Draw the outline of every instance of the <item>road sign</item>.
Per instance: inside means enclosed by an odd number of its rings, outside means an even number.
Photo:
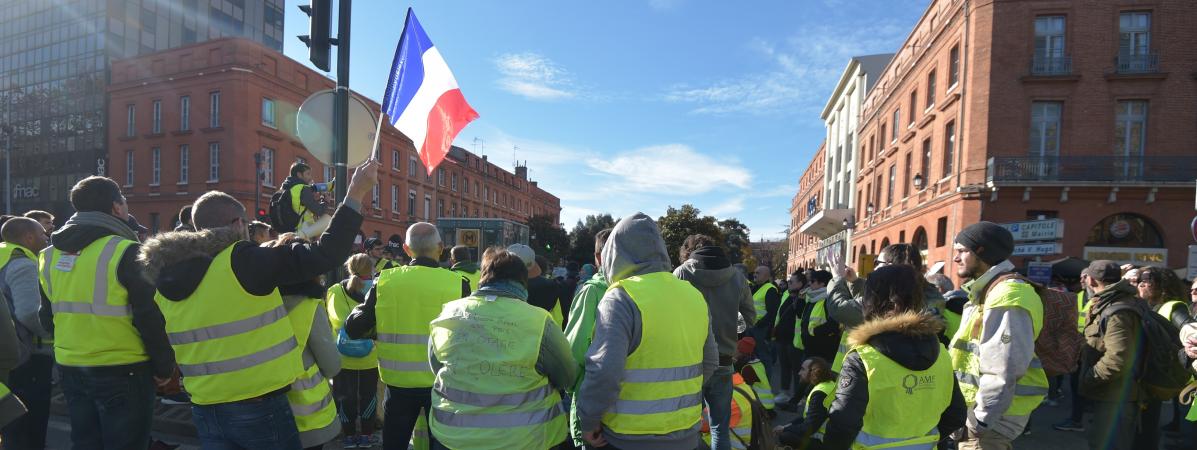
[[[1060,254],[1062,253],[1062,244],[1058,242],[1052,243],[1037,243],[1015,244],[1012,256],[1038,256]]]
[[[1060,219],[1048,219],[1046,220],[1041,220],[1000,224],[1012,233],[1015,241],[1040,241],[1060,239],[1063,237],[1064,227],[1064,222]]]
[[[1051,263],[1047,262],[1028,262],[1027,275],[1029,279],[1041,284],[1048,284],[1051,282],[1052,268]]]

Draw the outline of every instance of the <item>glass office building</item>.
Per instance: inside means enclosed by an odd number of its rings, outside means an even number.
[[[80,178],[99,173],[107,174],[107,88],[111,61],[228,36],[248,37],[280,52],[283,46],[283,0],[0,0],[0,123],[11,126],[10,184],[0,181],[0,189],[10,200],[13,214],[32,209],[50,210],[61,223],[71,212],[68,196],[70,187]]]

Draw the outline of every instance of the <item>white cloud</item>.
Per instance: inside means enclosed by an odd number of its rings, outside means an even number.
[[[586,162],[589,167],[602,173],[619,178],[611,187],[614,191],[671,194],[698,194],[708,192],[716,188],[730,186],[745,189],[749,188],[752,176],[740,163],[725,156],[721,161],[704,155],[683,144],[668,144],[642,148],[608,158],[591,158]]]
[[[744,196],[737,196],[715,206],[705,210],[702,212],[705,214],[711,215],[721,219],[740,212],[743,211],[745,198]]]
[[[766,70],[708,82],[679,84],[668,89],[664,95],[665,101],[693,105],[692,114],[726,114],[733,113],[772,114],[780,112],[811,114],[820,110],[851,57],[870,54],[894,52],[908,31],[908,27],[901,26],[892,20],[860,28],[820,26],[802,30],[782,42],[773,42],[758,38],[746,43],[747,48],[767,59],[770,67]]]
[[[503,89],[511,93],[535,100],[554,100],[572,98],[578,95],[573,88],[568,72],[546,57],[535,53],[527,52],[500,55],[495,61],[496,66],[503,77],[496,82]]]

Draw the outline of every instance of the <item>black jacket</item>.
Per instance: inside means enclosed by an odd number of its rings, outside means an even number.
[[[914,370],[925,370],[931,367],[942,352],[947,352],[937,338],[943,327],[941,319],[928,314],[907,313],[896,316],[868,321],[852,330],[849,343],[867,343],[884,355],[904,367]],[[869,402],[868,381],[863,363],[856,351],[846,355],[839,377],[835,399],[832,405],[823,442],[823,450],[849,449],[862,428],[865,411]],[[939,413],[938,429],[942,440],[965,425],[967,411],[965,402],[954,376],[948,374],[952,385],[951,401],[947,408]],[[918,409],[913,407],[908,411],[895,411],[894,414],[907,414]]]
[[[794,339],[796,326],[800,322],[802,313],[806,304],[804,294],[790,291],[788,299],[780,306],[772,337],[777,341],[787,345],[791,345]]]
[[[175,359],[173,350],[169,343],[165,329],[165,321],[154,300],[155,289],[148,279],[142,276],[141,266],[137,262],[139,244],[129,246],[119,261],[116,274],[117,280],[128,293],[128,302],[132,311],[132,324],[140,336],[153,369],[154,375],[160,378],[168,378],[173,375],[175,367]],[[62,251],[72,253],[78,252],[95,241],[109,236],[113,233],[101,227],[86,225],[69,225],[53,234],[54,247]],[[52,329],[52,323],[42,323],[46,329]],[[42,322],[50,317],[42,314]]]
[[[344,324],[344,329],[349,338],[353,339],[376,338],[376,315],[377,293],[375,284],[366,294],[365,301],[354,308],[347,317]],[[417,257],[407,265],[440,268],[439,263],[431,258]],[[468,297],[471,293],[468,279],[462,277],[462,297]]]
[[[813,334],[810,325],[810,317],[817,303],[810,303],[804,302],[804,307],[801,317],[801,331],[804,346],[807,356],[817,356],[832,362],[838,351],[842,332],[839,322],[828,312],[825,324],[815,327]],[[823,300],[825,307],[831,302],[829,292],[827,298]]]
[[[795,419],[784,427],[778,438],[779,444],[791,446],[796,449],[805,449],[812,448],[811,436],[821,428],[829,413],[828,409],[824,407],[824,401],[827,396],[823,392],[815,391],[810,394],[809,400],[806,405],[806,410],[803,416]]]
[[[528,304],[539,307],[547,311],[551,312],[558,302],[561,288],[560,283],[555,280],[541,276],[528,279],[527,287],[528,291]],[[564,315],[564,308],[562,312]]]

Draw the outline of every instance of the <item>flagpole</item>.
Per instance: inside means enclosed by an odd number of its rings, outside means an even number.
[[[381,131],[382,125],[386,118],[386,115],[380,106],[380,111],[376,128],[375,138],[374,141],[369,159],[371,161],[378,161],[378,154],[381,135]]]

